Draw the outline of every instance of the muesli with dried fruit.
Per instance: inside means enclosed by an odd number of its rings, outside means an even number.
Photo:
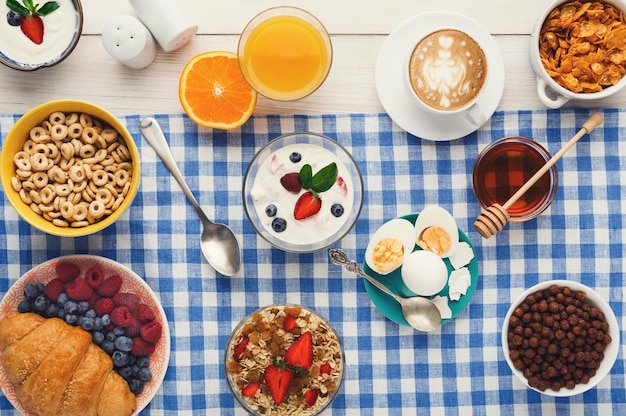
[[[306,308],[294,305],[273,305],[254,313],[233,334],[227,351],[226,366],[230,386],[234,394],[247,404],[250,409],[262,415],[281,415],[288,414],[311,415],[326,407],[335,396],[343,378],[343,350],[336,332],[324,319]]]

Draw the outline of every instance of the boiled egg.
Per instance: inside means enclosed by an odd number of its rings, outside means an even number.
[[[365,256],[368,266],[377,273],[384,275],[388,274],[397,269],[403,264],[405,257],[411,253],[415,247],[415,229],[412,223],[406,219],[396,218],[385,223],[375,232],[368,245]]]
[[[446,265],[442,259],[436,254],[427,250],[417,250],[409,255],[405,260],[401,270],[402,279],[408,289],[417,295],[424,296],[431,296],[440,292],[446,285],[448,281],[448,270]]]
[[[418,216],[415,223],[416,241],[417,245],[426,250],[434,253],[442,258],[448,257],[454,253],[459,242],[459,234],[457,225],[455,220],[449,212],[440,206],[434,205],[425,208]]]

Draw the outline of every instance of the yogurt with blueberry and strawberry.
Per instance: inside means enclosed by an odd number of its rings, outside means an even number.
[[[277,238],[291,244],[298,245],[312,244],[327,239],[344,226],[350,215],[354,199],[354,191],[352,179],[347,168],[334,153],[320,146],[303,143],[298,143],[281,148],[270,154],[260,166],[253,183],[251,194],[256,212],[264,228]],[[327,181],[328,189],[319,185]],[[310,174],[302,174],[303,169]]]
[[[72,0],[57,0],[38,3],[25,0],[9,0],[14,6],[10,8],[5,1],[1,2],[0,7],[2,14],[0,18],[0,54],[12,61],[18,66],[31,67],[37,67],[56,60],[69,48],[73,45],[75,37],[82,26],[80,22],[79,11]],[[15,12],[15,8],[23,10],[22,14]]]

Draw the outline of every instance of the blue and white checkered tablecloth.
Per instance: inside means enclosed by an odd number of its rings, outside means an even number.
[[[342,337],[348,363],[342,390],[328,413],[335,415],[500,415],[626,415],[626,367],[622,348],[610,375],[595,388],[574,398],[550,398],[527,389],[512,375],[501,349],[501,327],[510,302],[532,284],[551,279],[570,279],[591,286],[608,299],[617,316],[623,341],[626,326],[624,288],[626,228],[626,110],[604,110],[605,123],[581,141],[558,162],[559,190],[550,208],[533,222],[511,223],[494,238],[485,241],[471,227],[480,210],[471,187],[471,171],[478,152],[494,139],[509,135],[532,137],[554,154],[579,128],[590,113],[582,110],[497,112],[483,128],[461,140],[440,143],[421,140],[398,128],[386,114],[255,116],[239,130],[228,132],[201,129],[182,114],[154,116],[162,123],[184,176],[210,218],[229,224],[243,243],[244,267],[237,277],[218,276],[203,258],[199,248],[200,220],[160,159],[139,133],[140,115],[121,117],[139,146],[142,163],[142,183],[134,203],[116,224],[92,236],[70,239],[44,235],[20,219],[4,197],[0,199],[0,293],[4,293],[21,274],[45,260],[66,254],[87,253],[113,258],[143,276],[160,298],[170,324],[172,351],[169,368],[162,388],[141,415],[244,414],[231,397],[223,375],[223,351],[233,326],[250,311],[273,302],[293,302],[311,307],[331,320]],[[255,151],[272,138],[293,131],[313,131],[335,138],[352,152],[362,172],[366,189],[364,207],[356,226],[339,244],[350,256],[362,261],[369,236],[385,221],[438,203],[450,211],[474,244],[480,264],[479,284],[469,307],[435,333],[425,334],[396,324],[384,317],[370,301],[362,280],[329,262],[327,250],[307,255],[290,254],[274,249],[256,234],[244,215],[241,191],[243,174]],[[0,115],[0,137],[4,138],[19,115]],[[0,403],[1,414],[13,414],[11,404],[2,396]]]

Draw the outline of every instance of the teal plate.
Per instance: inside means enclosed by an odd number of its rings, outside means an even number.
[[[404,317],[399,303],[390,296],[381,291],[364,279],[365,287],[374,305],[389,319],[396,323],[406,326],[410,326]],[[452,317],[447,319],[442,319],[442,324],[446,323],[457,316],[469,303],[475,291],[478,280],[478,261],[476,257],[476,253],[472,244],[465,233],[459,228],[459,241],[468,243],[474,253],[474,257],[466,267],[469,269],[471,277],[471,283],[467,290],[466,294],[461,296],[458,301],[448,301],[448,305],[452,312]],[[379,274],[372,270],[364,260],[363,267],[365,272],[376,279],[383,284],[393,292],[403,297],[413,296],[404,283],[401,276],[400,267],[387,275]],[[420,213],[415,213],[399,217],[407,220],[414,224]],[[438,294],[431,297],[448,295],[449,287],[447,283],[446,285]],[[454,270],[448,258],[444,259],[448,271],[448,275]],[[415,250],[422,250],[419,246],[415,245]]]

